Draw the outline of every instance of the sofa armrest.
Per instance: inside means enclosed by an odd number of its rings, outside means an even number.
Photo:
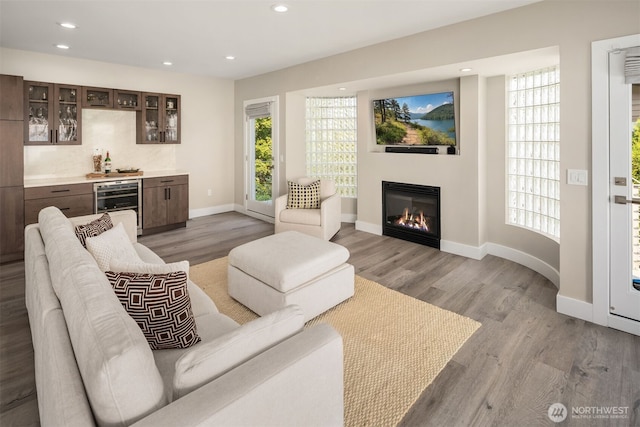
[[[328,324],[321,324],[305,330],[250,360],[222,376],[140,420],[134,426],[182,426],[227,425],[242,426],[261,425],[294,426],[343,426],[343,349],[341,336]]]

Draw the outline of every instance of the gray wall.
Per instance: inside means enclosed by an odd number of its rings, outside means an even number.
[[[242,117],[242,104],[244,100],[280,94],[282,129],[294,129],[287,102],[289,93],[317,87],[363,81],[382,76],[436,69],[443,66],[555,46],[559,51],[561,75],[561,176],[565,177],[567,168],[590,170],[591,135],[590,56],[591,42],[640,32],[640,2],[634,1],[546,1],[330,57],[271,73],[238,81],[235,85],[235,182],[242,183],[244,175]],[[569,186],[564,179],[561,185],[561,245],[525,231],[504,225],[504,178],[497,175],[504,172],[504,122],[500,116],[504,110],[493,94],[502,90],[500,78],[470,77],[460,78],[460,131],[462,155],[422,159],[415,156],[400,160],[364,149],[370,142],[360,140],[358,221],[375,224],[379,221],[379,180],[383,177],[403,178],[409,181],[424,180],[425,175],[413,171],[432,171],[428,176],[433,186],[447,179],[446,205],[453,222],[443,227],[443,237],[454,244],[479,247],[486,242],[508,246],[539,258],[560,271],[560,295],[587,302],[592,302],[591,217],[590,187]],[[298,173],[302,160],[294,153],[292,135],[281,132],[280,150],[284,157],[282,181],[294,170]],[[242,204],[244,195],[242,185],[235,185],[235,203]],[[464,204],[451,201],[451,190]]]

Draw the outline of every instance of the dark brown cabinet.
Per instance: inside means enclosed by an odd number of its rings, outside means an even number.
[[[81,86],[28,81],[24,81],[24,138],[25,145],[47,145],[51,144],[66,145],[81,145]]]
[[[188,219],[188,208],[189,204],[188,195],[188,175],[179,175],[155,178],[143,178],[143,234],[150,234],[156,232],[163,231],[167,229],[185,226]]]
[[[181,95],[174,95],[151,93],[142,93],[143,102],[140,110],[137,114],[137,144],[180,144],[181,140]]]
[[[38,215],[41,209],[50,206],[54,206],[59,208],[65,216],[72,217],[92,214],[94,210],[94,204],[93,183],[84,183],[80,184],[58,185],[25,188],[24,201],[24,205],[25,225],[38,222]]]
[[[23,78],[19,76],[0,75],[0,135],[0,263],[18,260],[23,258],[24,246],[24,190],[23,184],[24,162],[23,133],[24,129],[23,118],[24,107],[23,102]]]
[[[86,87],[82,86],[82,108],[106,108],[108,109],[113,108],[114,104],[113,100],[114,96],[113,90],[105,88]]]
[[[132,91],[124,90],[114,89],[114,109],[131,110],[137,111],[141,110],[141,92]]]

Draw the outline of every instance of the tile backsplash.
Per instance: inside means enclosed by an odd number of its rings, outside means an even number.
[[[82,114],[82,145],[68,146],[51,145],[43,146],[24,146],[24,167],[25,179],[38,179],[82,176],[93,171],[92,157],[96,148],[102,152],[103,160],[108,150],[112,161],[112,169],[137,168],[143,170],[172,170],[176,168],[176,145],[142,145],[136,144],[136,113],[130,111],[83,109]]]

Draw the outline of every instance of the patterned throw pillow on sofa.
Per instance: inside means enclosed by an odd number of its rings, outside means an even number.
[[[161,274],[119,273],[108,271],[105,273],[122,305],[131,317],[137,322],[152,350],[179,348],[186,348],[198,343],[201,339],[198,333],[187,288],[187,277],[184,271]]]
[[[78,238],[83,246],[86,247],[86,239],[89,237],[93,237],[97,236],[106,231],[114,227],[111,218],[107,212],[100,217],[94,220],[87,224],[79,225],[75,227],[75,233]]]
[[[320,181],[317,180],[308,185],[304,185],[289,181],[288,184],[288,190],[287,207],[289,209],[320,209]]]

